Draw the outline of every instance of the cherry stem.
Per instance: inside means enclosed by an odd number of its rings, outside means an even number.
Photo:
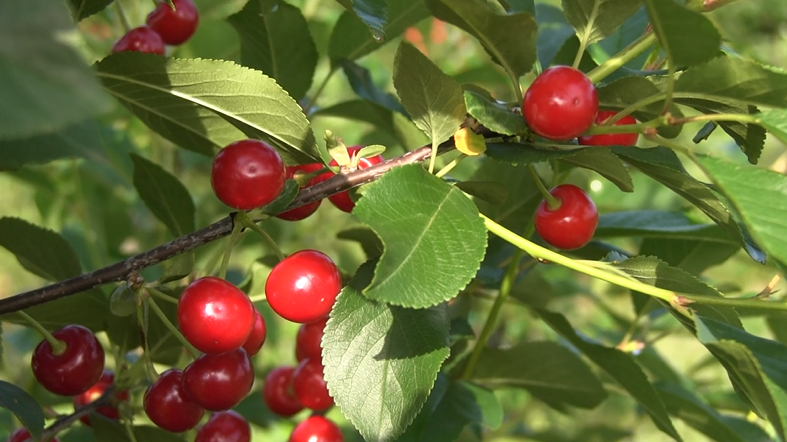
[[[580,44],[572,66],[574,69],[578,69],[585,52],[593,30],[595,28],[592,24],[598,16],[600,2],[594,2],[590,13],[588,26],[586,26],[583,34],[579,36]]]
[[[285,256],[274,240],[244,212],[238,214],[236,218],[242,225],[249,228],[262,237],[269,245],[276,255],[279,261],[283,261],[285,258]]]
[[[19,311],[18,314],[27,321],[29,325],[38,331],[50,345],[53,355],[60,355],[64,353],[67,347],[66,343],[55,338],[52,334],[30,315],[23,311]]]
[[[171,296],[159,290],[152,287],[145,287],[149,294],[163,301],[173,304],[178,304],[178,299]]]
[[[193,358],[197,358],[201,354],[192,344],[188,342],[182,334],[174,325],[156,303],[154,297],[148,296],[146,299],[151,308],[154,312],[164,324],[167,329],[180,341],[182,345],[188,349]],[[149,287],[145,289],[150,293],[157,290]],[[168,295],[160,294],[164,297]]]
[[[149,303],[139,303],[137,306],[137,315],[138,323],[142,326],[143,334],[143,351],[144,351],[142,359],[148,378],[151,382],[155,382],[159,376],[154,367],[151,357],[151,351],[149,345],[148,332],[149,328],[148,311]]]
[[[127,18],[125,14],[122,6],[118,0],[114,2],[117,13],[120,19],[121,25],[125,33],[127,33],[130,31],[131,27]]]
[[[243,223],[239,221],[245,213],[245,211],[239,211],[233,217],[233,226],[231,234],[225,247],[224,253],[219,272],[219,277],[222,279],[226,279],[226,274],[229,264],[232,251],[238,239],[243,227]]]
[[[459,164],[463,160],[468,157],[466,154],[461,154],[457,157],[435,174],[436,177],[441,178],[449,172]]]
[[[617,54],[604,62],[589,72],[587,76],[590,81],[595,84],[602,80],[648,49],[656,40],[655,34],[651,31],[642,36],[623,49]]]
[[[552,211],[556,210],[561,207],[563,201],[553,195],[552,195],[544,185],[541,179],[538,175],[533,165],[528,163],[527,168],[538,188],[541,193],[546,201],[548,209]]]
[[[262,295],[250,296],[249,298],[252,303],[260,302],[263,301],[267,301],[267,298],[265,294],[260,294]]]

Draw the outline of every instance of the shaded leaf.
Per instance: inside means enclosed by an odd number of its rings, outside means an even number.
[[[761,125],[783,142],[787,144],[787,110],[772,110],[758,114],[758,120]]]
[[[184,347],[182,345],[169,330],[154,312],[149,311],[148,316],[148,327],[147,332],[148,346],[150,350],[150,356],[153,362],[172,366],[177,363],[184,351]],[[158,302],[157,304],[173,324],[177,324],[176,305],[168,302]],[[159,287],[160,290],[164,288]]]
[[[729,244],[737,244],[737,242],[727,234],[716,224],[698,224],[689,219],[683,212],[647,210],[628,211],[600,214],[598,223],[594,238],[608,238],[626,236],[636,236],[649,238],[693,240],[715,242]]]
[[[617,186],[621,191],[628,192],[633,192],[633,182],[627,168],[620,159],[607,148],[601,147],[597,147],[590,149],[574,150],[575,154],[561,158],[560,161],[576,166],[595,171]]]
[[[694,275],[699,275],[710,267],[721,264],[731,257],[740,250],[740,245],[735,243],[718,242],[703,240],[667,239],[661,238],[646,238],[641,244],[638,254],[646,256],[657,256],[671,266],[682,269]],[[722,229],[714,225],[714,229],[709,230],[718,232],[721,236],[729,237]]]
[[[337,238],[357,242],[362,248],[369,259],[377,257],[383,253],[384,247],[379,237],[371,229],[364,227],[358,227],[341,231],[337,234]]]
[[[597,88],[600,109],[621,110],[637,102],[662,94],[661,89],[649,79],[641,76],[628,76],[623,77]],[[649,121],[659,116],[663,107],[663,101],[657,101],[641,108],[632,114],[638,121]],[[682,126],[668,126],[657,129],[660,135],[670,138],[676,137],[681,131]],[[672,115],[679,119],[683,115],[679,108],[673,104],[670,108]]]
[[[486,181],[464,181],[454,184],[459,188],[466,193],[498,206],[503,205],[508,198],[509,193],[507,188],[503,185],[499,183]]]
[[[192,232],[195,228],[195,206],[187,189],[177,178],[158,165],[132,152],[131,156],[134,166],[133,183],[141,199],[156,217],[165,224],[172,234],[177,237]]]
[[[374,38],[380,40],[385,39],[385,28],[388,19],[387,14],[388,5],[386,0],[339,0],[339,2],[349,10],[353,11],[357,17],[369,27]]]
[[[764,147],[764,143],[766,134],[764,128],[758,125],[732,121],[718,121],[717,123],[736,143],[746,155],[750,163],[756,164]],[[698,99],[678,99],[676,102],[690,106],[706,114],[757,114],[757,108],[753,106],[742,106],[722,102]]]
[[[50,281],[56,281],[79,275],[81,271],[79,260],[72,246],[57,232],[32,224],[19,218],[3,217],[0,221],[0,245],[15,255],[20,264],[28,271]]]
[[[371,77],[369,70],[350,60],[343,60],[339,62],[353,90],[357,95],[371,102],[396,112],[407,115],[405,109],[395,96],[379,89],[374,83]]]
[[[287,207],[288,207],[297,196],[300,190],[300,185],[295,179],[287,179],[282,190],[275,200],[269,203],[260,209],[262,213],[269,215],[275,215],[281,213]]]
[[[85,18],[97,13],[103,10],[114,1],[112,0],[69,0],[72,8],[72,14],[75,20],[76,21],[80,21]]]
[[[422,166],[417,164],[394,168],[378,180],[365,186],[364,195],[353,211],[354,215],[373,229],[382,240],[385,250],[376,268],[373,282],[362,291],[367,298],[408,307],[421,308],[434,305],[452,298],[475,276],[485,252],[487,234],[476,207],[461,191],[425,171]],[[451,278],[440,278],[435,275],[451,275]]]
[[[192,272],[195,262],[195,255],[193,251],[191,251],[169,259],[162,264],[163,268],[162,273],[158,280],[159,283],[163,284],[185,278]]]
[[[562,0],[562,6],[566,19],[576,30],[577,35],[588,45],[614,33],[622,24],[642,6],[644,0]]]
[[[42,432],[44,427],[44,419],[43,412],[40,405],[27,393],[22,389],[10,383],[0,380],[0,407],[6,408],[14,414],[35,438],[40,438]]]
[[[507,197],[503,204],[494,204],[475,198],[476,203],[482,213],[496,222],[513,231],[523,231],[527,225],[531,223],[537,206],[543,198],[541,194],[529,173],[524,173],[521,168],[486,157],[472,177],[472,181],[484,181],[495,182],[508,188]]]
[[[485,97],[478,93],[466,90],[464,93],[464,99],[467,112],[488,129],[494,132],[505,135],[511,135],[528,134],[528,129],[521,114],[516,114],[506,107]]]
[[[536,15],[538,26],[537,49],[538,59],[543,68],[545,68],[553,64],[553,60],[558,51],[569,38],[575,35],[575,31],[567,22],[562,10],[552,5],[539,2],[536,5]]]
[[[296,100],[303,97],[311,85],[318,58],[318,53],[307,22],[300,9],[282,1],[276,1],[274,5],[264,5],[263,2],[250,0],[241,11],[226,19],[238,32],[241,42],[241,64],[261,71],[273,78]]]
[[[75,295],[65,297],[27,308],[23,311],[32,317],[48,330],[54,330],[70,324],[78,324],[86,327],[95,332],[106,330],[111,317],[109,309],[109,298],[99,289],[92,289]],[[1,317],[6,321],[22,325],[29,325],[25,319],[15,314],[9,314]]]
[[[318,162],[319,158],[310,125],[300,106],[271,78],[257,71],[240,66],[228,61],[193,59],[175,59],[136,52],[123,52],[110,55],[96,64],[97,74],[108,91],[152,129],[181,147],[212,156],[216,149],[243,138],[259,138],[274,146],[289,164]]]
[[[440,366],[448,355],[448,335],[449,323],[445,306],[417,310],[391,306],[366,299],[360,292],[371,282],[374,265],[369,261],[361,267],[349,285],[342,290],[334,306],[322,340],[324,372],[330,393],[341,410],[367,440],[386,442],[394,440],[403,433],[420,411],[434,385]]]
[[[721,37],[711,21],[700,13],[691,10],[671,0],[646,0],[646,5],[653,30],[671,62],[677,66],[696,65],[709,60],[718,54],[721,44]]]

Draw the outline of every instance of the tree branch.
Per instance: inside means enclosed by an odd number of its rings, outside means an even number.
[[[101,285],[127,280],[132,274],[231,234],[233,224],[233,217],[229,216],[221,220],[189,234],[177,238],[169,242],[111,265],[68,279],[37,289],[19,294],[0,300],[0,316],[67,296],[82,292]],[[431,157],[431,144],[406,153],[401,156],[370,167],[345,174],[337,175],[328,180],[301,190],[295,200],[283,212],[375,180],[393,167],[424,161]],[[453,139],[441,144],[438,153],[443,153],[453,148]]]

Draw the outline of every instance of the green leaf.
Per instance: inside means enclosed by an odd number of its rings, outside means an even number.
[[[475,92],[466,90],[464,93],[464,99],[467,112],[488,129],[492,131],[505,135],[516,135],[528,133],[528,129],[522,116],[513,112],[508,108],[481,95]]]
[[[193,270],[195,262],[195,253],[192,251],[169,259],[162,264],[163,268],[162,274],[159,278],[158,282],[162,284],[182,279],[190,275]]]
[[[613,348],[591,343],[579,336],[570,325],[563,315],[540,309],[533,309],[539,316],[543,320],[554,330],[578,349],[616,381],[640,404],[660,430],[679,441],[683,440],[675,429],[663,403],[654,388],[632,356]]]
[[[412,422],[429,396],[442,363],[448,355],[448,338],[449,322],[445,306],[417,310],[391,306],[366,299],[360,292],[372,281],[373,262],[363,265],[336,300],[322,340],[324,372],[330,394],[343,413],[367,440],[384,442],[396,440]]]
[[[182,183],[175,177],[158,165],[132,152],[131,156],[134,166],[133,183],[141,199],[156,217],[165,224],[172,234],[177,237],[192,232],[195,228],[195,206],[188,191]]]
[[[464,30],[476,38],[495,62],[501,66],[512,76],[518,78],[531,70],[536,58],[537,25],[533,16],[528,13],[514,13],[506,15],[499,15],[482,0],[465,0],[461,1],[443,0],[426,0],[426,4],[434,16],[439,19],[455,25]]]
[[[300,185],[295,179],[286,179],[284,188],[274,201],[261,208],[262,213],[273,216],[282,212],[297,196],[300,190]]]
[[[766,134],[764,128],[758,125],[732,121],[718,121],[717,123],[736,143],[746,155],[751,164],[756,164],[764,147],[764,143]],[[696,99],[680,99],[675,102],[690,106],[706,114],[757,114],[757,108],[753,106],[743,106],[715,101]]]
[[[576,34],[589,45],[598,41],[612,34],[631,16],[642,6],[644,0],[562,0],[563,9],[566,19],[576,30]]]
[[[656,257],[634,257],[613,264],[613,265],[641,282],[660,288],[677,292],[717,297],[724,297],[720,292],[687,272],[670,266]],[[704,315],[739,328],[743,327],[734,308],[730,307],[701,305],[694,303],[691,307]]]
[[[754,405],[758,411],[768,419],[779,437],[784,441],[787,424],[787,346],[778,342],[751,335],[742,330],[714,320],[695,315],[697,337],[723,365],[738,393],[744,395],[744,399]]]
[[[594,238],[610,238],[626,236],[666,239],[694,240],[734,244],[738,244],[716,224],[698,224],[689,219],[683,212],[662,211],[654,210],[644,210],[640,211],[628,211],[609,213],[599,215],[599,219]]]
[[[393,82],[402,103],[414,122],[435,144],[449,139],[458,130],[466,115],[462,88],[454,79],[444,73],[417,49],[408,43],[402,42],[397,52],[394,64]]]
[[[702,167],[718,188],[732,203],[754,238],[770,256],[784,265],[787,261],[787,238],[784,233],[784,221],[787,216],[787,178],[783,174],[763,169],[733,163],[701,155],[698,160]]]
[[[767,130],[774,135],[780,140],[785,143],[787,143],[787,110],[775,110],[764,112],[757,114],[759,123]]]
[[[15,255],[20,264],[28,271],[50,281],[57,281],[78,275],[82,272],[78,257],[70,244],[57,232],[32,224],[19,218],[3,217],[0,221],[0,245]]]
[[[91,423],[95,434],[96,442],[131,442],[130,438],[122,424],[114,420],[108,419],[100,415],[94,414],[91,417]],[[181,435],[169,432],[157,427],[149,426],[133,426],[133,432],[136,440],[141,441],[172,442],[184,442],[184,439]],[[97,423],[93,424],[94,417]]]
[[[497,182],[485,181],[464,181],[462,182],[458,182],[454,185],[464,192],[468,194],[481,199],[495,205],[503,205],[508,198],[509,192],[505,186]]]
[[[532,221],[537,205],[544,199],[529,173],[523,173],[522,168],[511,165],[486,157],[472,177],[472,181],[486,181],[499,183],[508,189],[508,195],[503,204],[496,205],[476,198],[475,202],[483,214],[509,229],[521,232]]]
[[[115,288],[110,297],[110,310],[112,314],[119,317],[123,317],[131,315],[136,312],[136,307],[137,297],[136,292],[125,283],[123,283]]]
[[[407,115],[405,109],[395,96],[378,88],[373,81],[369,70],[350,60],[340,60],[340,64],[354,92],[359,96],[371,102],[396,112]]]
[[[570,26],[566,20],[562,10],[552,5],[539,2],[536,5],[536,16],[538,24],[537,53],[540,64],[545,68],[553,64],[553,59],[568,38],[575,35],[574,29]]]
[[[183,353],[183,346],[153,311],[148,312],[148,328],[147,333],[151,359],[155,362],[166,365],[175,365]],[[157,304],[173,324],[177,324],[176,305],[168,302],[158,302]]]
[[[476,207],[459,189],[426,172],[420,164],[395,167],[378,180],[365,186],[363,196],[353,211],[355,216],[374,230],[383,242],[385,250],[376,268],[373,282],[363,291],[366,298],[407,307],[422,308],[438,304],[456,296],[476,274],[485,251],[487,234]],[[436,277],[451,274],[450,278]]]
[[[115,0],[69,0],[72,8],[72,14],[75,20],[76,21],[80,21],[85,18],[95,14],[103,10]]]
[[[111,316],[109,308],[109,298],[99,289],[93,289],[78,294],[65,297],[34,306],[23,310],[48,330],[54,330],[70,324],[77,324],[82,325],[96,332],[106,330]],[[14,314],[9,314],[1,317],[5,321],[27,326],[28,322],[23,318]]]
[[[56,131],[109,110],[110,102],[96,80],[94,75],[66,37],[76,32],[67,8],[62,2],[54,0],[32,0],[23,2],[0,2],[0,41],[16,43],[3,45],[0,49],[0,95],[4,103],[0,111],[0,140],[22,138]]]
[[[497,143],[487,143],[487,147],[486,156],[498,161],[506,163],[513,166],[520,166],[534,164],[540,162],[556,160],[574,155],[581,149],[559,150],[552,150],[535,148],[525,144],[510,142],[501,142]]]
[[[379,257],[383,253],[384,247],[378,236],[371,229],[364,227],[357,227],[341,231],[337,234],[337,238],[357,242],[362,248],[368,259]]]
[[[659,381],[654,384],[669,413],[685,422],[692,427],[714,440],[728,442],[753,442],[753,439],[746,438],[728,425],[724,417],[689,390],[675,383]],[[755,425],[751,427],[760,433],[760,437],[754,440],[768,441],[767,433]]]
[[[317,50],[306,20],[298,8],[282,1],[277,1],[271,8],[261,2],[252,0],[247,2],[241,11],[226,19],[238,32],[241,42],[241,64],[261,71],[273,78],[296,100],[303,97],[311,85],[318,58]]]
[[[607,397],[607,393],[598,379],[579,357],[568,349],[554,342],[543,341],[522,343],[508,349],[484,348],[479,363],[472,378],[476,381],[492,388],[508,387],[523,388],[538,398],[551,405],[555,404],[560,408],[566,405],[589,409],[597,406]]]
[[[688,174],[675,153],[668,148],[659,146],[655,148],[641,149],[630,147],[621,148],[613,147],[613,152],[644,173],[672,190],[702,211],[723,228],[744,247],[749,255],[758,262],[764,262],[765,257],[763,252],[750,240],[723,201],[705,184],[698,181]]]
[[[724,102],[732,102],[745,106],[749,105],[781,107],[787,107],[787,75],[783,72],[769,69],[759,64],[746,60],[734,57],[720,56],[706,63],[692,67],[683,72],[675,83],[675,99],[680,100],[690,98]]]
[[[595,171],[617,186],[621,191],[628,192],[633,192],[634,188],[632,179],[625,164],[607,148],[603,147],[597,147],[590,149],[576,150],[574,155],[561,158],[560,161],[576,166]]]
[[[740,245],[736,243],[728,243],[699,240],[669,239],[659,238],[646,238],[640,245],[639,254],[646,256],[657,256],[671,266],[682,269],[694,275],[700,275],[708,268],[724,262],[740,250]],[[723,236],[728,236],[722,229],[714,225],[714,230]]]
[[[650,79],[640,76],[628,76],[616,80],[597,88],[600,109],[621,110],[633,104],[664,93]],[[638,121],[648,121],[658,117],[661,113],[663,106],[663,100],[644,106],[633,114]],[[657,129],[660,135],[670,138],[676,137],[681,131],[681,126],[670,126]],[[679,119],[683,115],[679,108],[673,104],[670,108],[672,115]]]
[[[372,34],[376,40],[381,40],[385,39],[385,28],[388,19],[387,16],[388,5],[386,0],[338,0],[343,6],[349,10],[354,12],[357,17],[370,28]]]
[[[646,5],[653,29],[662,47],[673,64],[677,66],[686,66],[699,64],[708,61],[719,53],[721,42],[721,37],[711,21],[703,15],[678,4],[672,0],[646,0]]]
[[[212,156],[216,149],[238,140],[249,137],[262,139],[276,148],[288,164],[318,162],[319,158],[310,125],[300,106],[271,78],[258,71],[246,68],[228,61],[193,59],[176,59],[130,51],[113,54],[97,63],[97,73],[107,90],[154,131],[184,148]]]
[[[14,414],[35,438],[40,438],[44,427],[44,419],[43,412],[39,404],[30,395],[20,388],[10,383],[0,380],[0,407],[6,408]]]
[[[355,60],[377,49],[386,41],[390,41],[401,34],[409,27],[428,17],[429,13],[423,0],[397,0],[389,2],[387,14],[387,23],[383,28],[385,39],[377,40],[364,22],[351,12],[343,13],[334,27],[330,37],[328,54],[333,63],[341,59]]]

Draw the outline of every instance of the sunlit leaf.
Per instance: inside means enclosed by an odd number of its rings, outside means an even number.
[[[678,66],[695,65],[707,61],[719,53],[721,42],[721,37],[711,21],[703,15],[678,4],[672,0],[645,0],[653,30],[671,62]]]
[[[642,6],[644,0],[561,0],[566,19],[576,30],[577,35],[589,45],[613,33],[632,15]]]

